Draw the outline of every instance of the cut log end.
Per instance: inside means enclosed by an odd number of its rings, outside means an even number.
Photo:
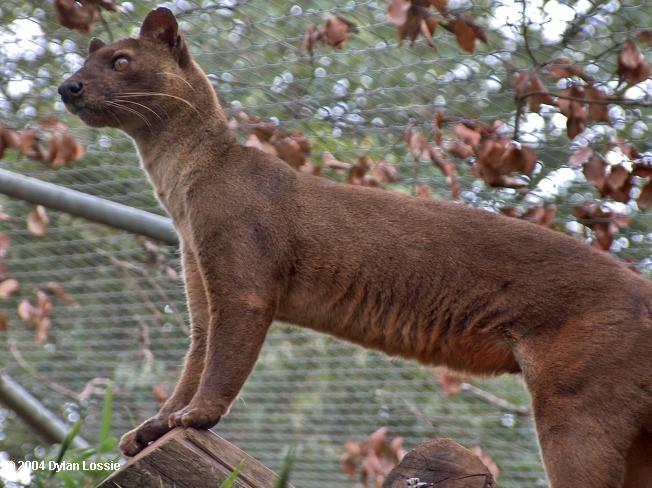
[[[218,487],[239,466],[240,472],[235,484],[235,488],[272,488],[278,477],[275,473],[232,444],[210,431],[201,431],[190,428],[186,429],[176,428],[153,443],[101,483],[97,488],[160,488],[164,487],[193,488],[204,486]]]
[[[451,439],[438,439],[420,445],[408,453],[399,464],[390,473],[383,484],[383,488],[409,488],[418,487],[428,488],[432,487],[443,488],[495,488],[496,484],[490,472],[476,455]]]

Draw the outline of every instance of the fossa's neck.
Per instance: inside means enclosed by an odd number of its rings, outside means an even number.
[[[168,193],[178,174],[214,148],[224,147],[237,143],[228,126],[227,120],[216,95],[208,79],[199,66],[193,62],[188,74],[188,90],[182,94],[175,93],[160,97],[162,103],[156,105],[159,117],[150,117],[150,124],[128,134],[134,139],[144,168],[158,193]]]

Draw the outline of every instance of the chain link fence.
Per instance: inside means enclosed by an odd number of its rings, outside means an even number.
[[[387,1],[179,1],[162,3],[175,11],[194,56],[209,75],[229,116],[237,120],[239,112],[275,121],[284,130],[300,129],[312,144],[312,160],[319,165],[323,151],[350,163],[365,155],[394,165],[401,178],[391,189],[413,194],[419,184],[426,184],[435,198],[451,198],[446,177],[428,161],[415,160],[405,146],[404,133],[412,128],[431,138],[434,112],[443,111],[451,124],[462,119],[501,120],[513,128],[516,113],[510,73],[533,63],[510,29],[520,31],[522,3],[506,1],[450,2],[452,8],[471,16],[489,35],[475,54],[464,54],[449,31],[437,29],[434,49],[421,39],[413,45],[397,45],[395,27],[386,21]],[[9,325],[1,335],[0,366],[67,422],[84,417],[83,434],[90,440],[97,433],[103,388],[108,380],[114,382],[114,431],[117,436],[157,411],[159,398],[172,390],[187,345],[188,321],[179,275],[179,257],[176,248],[50,210],[47,234],[37,237],[27,230],[26,218],[33,206],[0,195],[0,204],[11,219],[0,223],[0,231],[11,239],[6,256],[6,276],[20,281],[20,291],[0,303]],[[361,440],[379,427],[388,425],[391,435],[405,437],[407,448],[434,437],[451,437],[467,447],[478,445],[498,463],[503,488],[546,486],[531,419],[468,389],[447,397],[431,369],[380,355],[309,331],[278,323],[269,335],[256,368],[230,413],[215,430],[275,470],[288,447],[298,448],[291,481],[298,487],[354,486],[340,470],[338,462],[345,440]],[[1,5],[0,60],[2,122],[19,131],[42,116],[54,115],[65,122],[87,153],[80,163],[53,169],[9,151],[0,162],[5,168],[161,215],[129,139],[117,131],[88,129],[66,114],[56,94],[57,84],[83,61],[88,38],[58,25],[51,2],[8,0]],[[556,227],[590,238],[592,234],[572,218],[571,207],[597,199],[594,188],[566,162],[573,149],[554,110],[520,120],[522,142],[535,146],[539,160],[528,194],[512,189],[491,189],[474,175],[465,161],[457,161],[462,202],[494,210],[504,205],[526,208],[553,201],[557,204]],[[644,2],[531,2],[530,18],[554,5],[553,19],[530,25],[534,56],[562,55],[590,65],[595,79],[611,79],[616,69],[615,56],[600,55],[613,41],[621,42],[627,30],[652,24],[652,12]],[[614,124],[593,126],[581,143],[599,145],[609,136],[626,134],[643,153],[652,147],[650,109],[611,107]],[[636,220],[616,236],[612,250],[646,272],[652,250],[650,215],[637,212],[635,204],[610,204]],[[341,50],[318,44],[312,57],[301,48],[305,30],[337,14],[358,25]],[[123,13],[103,13],[93,32],[106,40],[136,34],[141,18],[156,2],[120,2]],[[53,303],[51,328],[44,344],[35,345],[33,328],[15,313],[21,299],[34,301],[37,289],[48,293]],[[9,411],[0,411],[0,450],[22,459],[40,445]],[[528,406],[528,396],[519,377],[473,381],[473,385],[514,405]],[[588,16],[577,41],[564,47],[554,40],[554,32],[564,33],[575,16]],[[53,282],[62,286],[69,297],[57,296]]]

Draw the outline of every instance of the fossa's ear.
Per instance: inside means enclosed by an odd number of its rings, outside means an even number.
[[[177,37],[178,25],[175,17],[171,11],[163,6],[149,12],[143,23],[140,32],[140,37],[146,37],[163,42],[172,47],[175,43]]]
[[[178,32],[178,26],[177,21],[173,13],[168,9],[164,7],[160,7],[149,12],[142,25],[139,36],[143,38],[148,38],[165,44],[172,52],[175,56],[181,67],[187,65],[190,59],[186,45],[182,37]]]
[[[105,46],[105,42],[100,39],[95,37],[91,39],[91,40],[88,47],[88,51],[89,55],[101,48]]]

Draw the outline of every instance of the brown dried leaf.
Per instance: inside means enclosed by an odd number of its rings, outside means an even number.
[[[330,152],[324,151],[322,154],[322,163],[323,167],[337,171],[347,171],[351,168],[351,164],[337,160]]]
[[[28,229],[33,235],[38,236],[42,236],[46,234],[48,229],[49,221],[45,208],[38,204],[34,211],[29,214],[27,218],[27,225]]]
[[[585,108],[585,92],[583,87],[576,85],[571,86],[571,87],[561,91],[560,95],[570,98],[559,98],[558,105],[560,112],[567,117],[567,134],[570,139],[574,138],[585,130],[587,122],[587,112]]]
[[[506,216],[514,218],[518,218],[519,216],[518,212],[516,208],[511,206],[504,206],[506,207],[502,207],[499,209],[500,213]]]
[[[577,168],[581,167],[585,163],[586,163],[593,154],[593,150],[589,147],[583,147],[574,152],[569,158],[568,163],[573,168]]]
[[[97,19],[101,9],[118,12],[121,11],[120,7],[111,0],[55,0],[54,5],[55,10],[59,23],[65,27],[84,33],[89,33],[93,24]]]
[[[608,104],[599,102],[605,102],[609,99],[601,90],[593,86],[588,86],[585,91],[588,104],[588,120],[595,122],[603,122],[610,123],[611,121],[608,114]]]
[[[10,245],[10,238],[5,234],[1,232],[0,233],[0,258],[4,258],[5,257]]]
[[[337,16],[327,19],[324,27],[321,32],[320,40],[326,44],[339,49],[343,46],[351,32],[357,32],[357,26],[343,17]]]
[[[605,179],[602,189],[602,196],[607,196],[617,201],[625,203],[629,201],[630,197],[630,193],[632,186],[632,174],[623,166],[621,164],[612,166],[610,172]]]
[[[532,208],[526,211],[521,218],[528,221],[550,228],[554,227],[553,226],[556,215],[556,205],[552,204],[545,204],[547,205]]]
[[[652,164],[648,164],[643,162],[638,162],[633,165],[633,169],[632,174],[633,176],[644,177],[648,177],[652,176]]]
[[[517,99],[527,96],[526,99],[531,112],[539,113],[541,104],[554,105],[554,101],[547,89],[535,71],[520,71],[514,77],[514,83],[515,95]]]
[[[250,134],[247,140],[244,145],[249,147],[253,147],[263,151],[274,156],[278,156],[278,152],[273,145],[267,142],[263,142],[254,134]]]
[[[482,138],[482,132],[477,128],[475,129],[470,127],[464,123],[459,123],[454,126],[454,132],[462,142],[472,147],[473,148],[479,144]]]
[[[529,107],[532,112],[539,113],[542,104],[553,105],[554,101],[544,84],[536,74],[531,74],[529,81],[528,88],[528,93],[539,93],[528,97],[528,101]]]
[[[467,159],[473,155],[473,149],[467,144],[458,140],[455,140],[446,145],[446,150],[455,156],[463,159]]]
[[[640,195],[637,201],[638,207],[642,210],[646,210],[652,207],[652,181],[649,181],[642,189]]]
[[[456,199],[459,198],[460,192],[460,185],[457,176],[456,166],[440,148],[432,145],[429,149],[430,157],[432,162],[439,167],[439,168],[446,177],[446,182],[451,188],[452,199]]]
[[[476,38],[486,43],[487,40],[483,30],[469,19],[462,17],[457,17],[452,25],[452,28],[458,43],[463,50],[470,53],[474,53],[476,45]]]
[[[30,158],[38,160],[44,160],[46,151],[39,143],[40,141],[35,129],[24,130],[20,135],[19,149],[24,155]]]
[[[588,159],[588,160],[583,166],[583,172],[586,180],[602,193],[606,177],[606,172],[607,164],[601,156],[595,155]]]
[[[425,159],[429,157],[428,146],[427,140],[423,134],[409,128],[405,134],[405,141],[408,149],[412,156],[416,160],[421,160]]]
[[[555,78],[573,77],[576,76],[588,82],[592,81],[591,77],[587,75],[580,67],[567,58],[561,57],[551,61],[548,65],[548,70],[550,75]]]
[[[644,29],[637,34],[638,39],[649,47],[652,47],[652,29]]]
[[[650,68],[645,58],[633,41],[626,40],[618,56],[618,73],[621,78],[631,84],[635,84],[647,80],[650,75]]]
[[[611,144],[615,144],[623,155],[627,157],[629,160],[633,160],[637,159],[641,157],[641,155],[634,145],[626,141],[619,137],[613,137],[609,140]]]
[[[536,163],[536,156],[533,149],[501,137],[484,140],[479,147],[477,153],[477,159],[474,168],[476,172],[489,186],[519,188],[529,184],[522,179],[510,177],[510,174],[516,172],[531,175]]]
[[[243,124],[248,131],[256,136],[261,142],[265,142],[269,141],[271,137],[277,133],[278,127],[272,121],[266,120],[262,120],[257,117],[249,117],[244,113],[240,115],[244,119]]]
[[[436,146],[442,146],[442,126],[445,119],[444,115],[441,111],[437,111],[434,118],[433,123],[433,132]]]
[[[452,395],[456,394],[460,392],[462,388],[462,384],[465,382],[463,377],[457,373],[456,373],[445,367],[437,367],[436,370],[437,378],[439,382],[443,392],[447,395]]]
[[[340,464],[341,470],[351,478],[355,477],[355,475],[361,462],[362,455],[360,443],[348,440],[344,446],[344,451],[340,458]]]
[[[366,186],[372,186],[366,183],[371,183],[367,177],[367,173],[370,168],[370,160],[366,155],[359,158],[357,163],[351,166],[348,173],[347,178],[347,183],[355,185]]]
[[[20,135],[16,132],[5,127],[3,127],[2,132],[2,140],[6,147],[14,149],[18,149],[20,142]]]
[[[18,148],[20,140],[19,135],[15,132],[7,128],[2,124],[0,122],[0,158],[2,158],[6,149],[11,148]]]
[[[318,29],[315,25],[310,25],[306,30],[304,34],[304,39],[302,49],[309,54],[312,58],[314,55],[314,47],[320,36]]]
[[[169,393],[163,384],[156,384],[152,386],[152,392],[154,396],[157,401],[161,405],[166,402],[169,397]]]
[[[630,218],[612,211],[603,209],[598,205],[585,205],[572,208],[572,213],[578,220],[582,224],[594,231],[596,239],[593,241],[593,245],[605,251],[609,251],[613,242],[615,234],[618,230],[631,224]]]
[[[19,282],[15,279],[7,279],[0,282],[0,299],[6,299],[18,290],[20,286]]]
[[[58,21],[63,26],[84,33],[89,33],[93,24],[97,18],[99,11],[96,6],[89,3],[84,3],[74,0],[55,0],[54,6]]]
[[[69,162],[75,162],[79,161],[83,158],[84,152],[83,146],[77,142],[75,140],[68,132],[59,132],[57,133],[53,133],[50,142],[48,161],[53,168],[58,168]]]
[[[6,317],[4,314],[0,313],[0,332],[3,332],[7,330],[8,322]]]
[[[424,184],[418,184],[416,187],[416,196],[422,199],[430,200],[431,196],[431,191],[428,185]]]
[[[388,442],[386,427],[382,427],[373,433],[364,441],[359,442],[347,441],[344,446],[344,451],[340,459],[341,470],[353,478],[358,477],[366,487],[370,478],[375,486],[380,487],[391,470],[402,460],[406,453],[403,447],[403,438],[397,437]]]
[[[32,317],[32,321],[36,327],[35,344],[42,345],[47,340],[51,326],[50,314],[52,309],[52,304],[47,294],[39,290],[37,293],[37,297],[36,314]]]
[[[515,171],[526,175],[531,176],[536,164],[536,155],[533,149],[529,147],[514,143],[512,143],[509,148],[505,156],[511,172]]]
[[[294,130],[289,133],[278,131],[271,137],[269,141],[275,148],[280,158],[285,160],[289,165],[296,169],[302,166],[306,161],[311,149],[311,147],[305,136],[299,130]]]
[[[406,12],[404,22],[397,24],[397,31],[400,44],[407,38],[412,44],[420,34],[425,38],[429,45],[433,46],[432,37],[438,25],[437,21],[427,9],[422,6],[416,5],[413,3]],[[397,15],[393,17],[394,21],[402,20],[403,16],[400,12],[401,5],[397,1],[396,6]]]
[[[448,13],[448,0],[430,0],[431,5],[435,7],[435,8],[442,16],[446,16]]]
[[[371,167],[370,173],[376,180],[382,183],[393,183],[399,181],[399,176],[396,168],[392,165],[382,161],[374,163]]]
[[[17,310],[17,314],[21,320],[25,321],[29,321],[35,313],[36,309],[27,299],[22,299],[18,305]]]
[[[473,446],[470,450],[474,454],[479,457],[482,462],[487,468],[492,475],[495,481],[498,479],[500,472],[499,468],[495,462],[488,454],[484,453],[480,446]]]
[[[78,305],[76,301],[71,297],[59,283],[54,281],[49,281],[46,288],[50,291],[66,305]]]
[[[408,11],[411,6],[411,0],[390,0],[387,13],[387,18],[389,22],[399,27],[403,26],[407,21]]]
[[[30,129],[23,131],[20,135],[18,142],[18,148],[27,157],[45,162],[55,168],[58,168],[68,163],[75,162],[81,160],[84,154],[84,150],[82,145],[76,141],[68,131],[65,125],[53,117],[47,117],[34,124]]]
[[[430,46],[434,47],[434,42],[433,44],[432,38],[436,30],[438,23],[436,19],[432,16],[428,16],[421,21],[420,26],[420,32]]]

